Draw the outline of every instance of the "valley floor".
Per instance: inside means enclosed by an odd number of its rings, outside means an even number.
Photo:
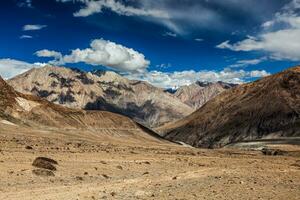
[[[108,136],[104,137],[95,135],[89,132],[84,132],[68,130],[63,131],[45,130],[44,131],[16,128],[12,125],[0,126],[0,199],[8,200],[13,199],[32,200],[55,199],[59,200],[110,199],[226,199],[300,199],[300,167],[299,146],[286,146],[293,154],[282,156],[266,156],[257,151],[247,151],[227,149],[215,150],[196,149],[178,146],[174,144],[162,142],[148,142],[142,143],[134,140],[126,142],[126,138],[122,141],[115,141]],[[36,168],[31,165],[34,159],[39,156],[50,157],[58,162],[57,169],[52,177],[37,176],[31,172]]]

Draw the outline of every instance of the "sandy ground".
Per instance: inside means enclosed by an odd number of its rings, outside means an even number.
[[[216,150],[197,149],[184,147],[169,143],[148,141],[144,142],[123,138],[114,139],[108,135],[97,135],[88,131],[48,130],[43,131],[19,128],[9,125],[0,125],[0,199],[42,200],[47,199],[67,200],[96,199],[214,199],[300,199],[300,148],[296,146],[275,146],[289,150],[292,154],[281,156],[266,156],[258,151],[249,151],[228,149]],[[33,168],[32,163],[37,156],[44,156],[54,159],[58,162],[54,177],[38,176],[32,173]]]

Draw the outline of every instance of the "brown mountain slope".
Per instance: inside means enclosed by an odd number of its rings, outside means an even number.
[[[221,82],[212,83],[210,82],[204,83],[206,82],[196,82],[196,83],[189,85],[180,87],[176,92],[174,95],[181,100],[181,101],[195,109],[197,109],[204,105],[205,103],[219,94],[225,91],[226,90],[236,86],[236,84],[233,84]]]
[[[56,129],[60,131],[66,130],[89,131],[99,136],[104,135],[113,137],[115,135],[124,139],[139,139],[142,141],[158,141],[159,137],[153,132],[143,127],[127,117],[104,111],[86,111],[68,108],[53,104],[36,96],[26,95],[17,92],[0,77],[0,126],[9,125],[17,127],[23,127],[46,130],[51,130]]]
[[[267,77],[255,82],[238,86],[221,94],[207,103],[200,109],[184,119],[172,124],[163,127],[166,138],[175,141],[181,141],[197,147],[220,147],[233,142],[251,139],[264,138],[270,137],[275,138],[283,136],[300,136],[300,67],[295,67],[280,73]]]
[[[163,89],[157,88],[145,82],[139,81],[131,81],[113,72],[90,73],[86,73],[76,70],[72,70],[67,68],[47,66],[45,67],[31,70],[8,81],[9,84],[14,87],[17,91],[28,94],[32,94],[46,99],[51,102],[71,108],[77,108],[89,110],[104,110],[122,114],[128,116],[141,123],[149,127],[154,127],[162,125],[168,122],[180,119],[193,112],[192,108],[183,103],[178,99],[170,94],[165,93]]]

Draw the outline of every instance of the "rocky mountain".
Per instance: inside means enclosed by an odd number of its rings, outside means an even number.
[[[220,81],[215,83],[209,82],[201,82],[199,81],[195,83],[190,85],[180,87],[174,94],[176,97],[186,104],[195,109],[197,109],[204,105],[205,103],[219,94],[225,91],[226,90],[236,86],[236,84],[232,84],[223,82]]]
[[[135,81],[129,80],[121,76],[114,72],[106,71],[98,71],[86,73],[81,71],[62,67],[46,66],[45,67],[33,69],[18,76],[8,81],[11,86],[21,93],[36,95],[56,104],[64,105],[70,108],[78,108],[88,110],[104,110],[122,114],[130,117],[138,122],[150,127],[156,127],[171,121],[177,120],[182,118],[193,112],[193,109],[182,102],[170,94],[163,91],[163,89],[157,88],[143,81]]]
[[[300,67],[298,66],[254,82],[237,86],[224,92],[208,102],[197,111],[185,118],[161,128],[166,133],[165,137],[170,140],[184,142],[196,147],[221,147],[227,144],[239,141],[263,138],[274,138],[294,136],[300,136]]]
[[[66,130],[80,130],[89,131],[95,135],[100,134],[107,136],[112,135],[116,135],[119,137],[124,137],[128,139],[141,139],[144,141],[157,141],[160,137],[150,130],[124,116],[117,114],[104,111],[87,111],[76,109],[72,109],[51,103],[36,96],[27,95],[17,92],[0,77],[0,126],[7,125],[18,128],[18,127],[29,128],[37,128],[43,130],[53,130],[56,128],[61,131]]]

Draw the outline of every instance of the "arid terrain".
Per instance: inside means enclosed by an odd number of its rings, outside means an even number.
[[[264,155],[259,151],[249,151],[233,149],[210,150],[185,147],[159,140],[146,140],[142,143],[138,140],[119,137],[109,134],[101,133],[97,134],[88,131],[55,129],[35,130],[2,123],[0,127],[0,199],[21,199],[25,200],[56,199],[150,199],[291,199],[299,199],[300,193],[300,148],[296,146],[289,146],[283,145],[274,147],[289,151],[282,155],[272,156]],[[54,176],[37,175],[32,172],[38,168],[31,166],[35,158],[41,156],[51,158],[58,162]]]

